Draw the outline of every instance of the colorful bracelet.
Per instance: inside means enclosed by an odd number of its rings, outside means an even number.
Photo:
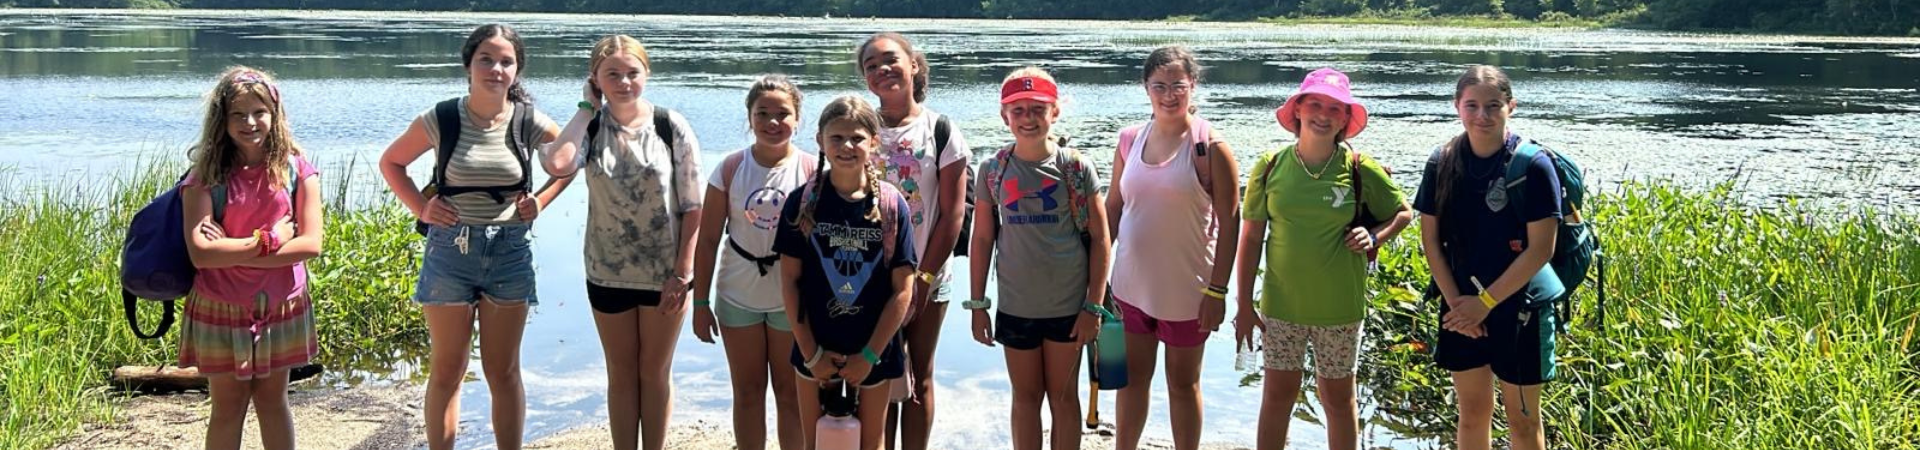
[[[697,299],[693,301],[694,306],[703,308],[708,307],[712,304],[709,300]]]
[[[1201,291],[1204,295],[1221,300],[1226,300],[1226,292],[1223,288],[1219,290],[1215,290],[1215,288],[1211,286]]]
[[[861,355],[864,358],[872,365],[877,366],[880,362],[880,356],[873,351],[870,346],[868,347],[863,347]]]

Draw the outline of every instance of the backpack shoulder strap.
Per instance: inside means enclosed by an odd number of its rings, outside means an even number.
[[[982,176],[986,178],[986,183],[989,189],[987,195],[996,202],[1003,201],[999,197],[1001,186],[1004,181],[1004,173],[1009,164],[1011,156],[1012,146],[1010,145],[995,152],[993,157],[984,162]]]
[[[1196,173],[1196,178],[1209,196],[1213,193],[1211,166],[1211,136],[1210,123],[1204,119],[1195,117],[1189,134],[1193,140],[1194,156],[1194,165]]]
[[[594,113],[587,126],[584,140],[581,144],[581,148],[577,151],[585,152],[584,159],[587,163],[591,163],[595,161],[598,154],[597,147],[595,145],[602,125],[604,113],[604,109],[597,109]]]
[[[1357,150],[1343,143],[1340,145],[1350,154],[1349,169],[1353,195],[1355,199],[1355,215],[1352,223],[1357,224],[1366,223],[1368,215],[1366,198],[1364,194],[1364,182],[1362,167],[1370,159]]]
[[[1070,149],[1062,148],[1056,155],[1056,163],[1066,175],[1066,187],[1069,199],[1068,209],[1077,230],[1083,234],[1088,232],[1088,223],[1090,219],[1089,200],[1084,196],[1089,192],[1096,192],[1096,188],[1090,178],[1086,176],[1086,162],[1084,156],[1078,152]]]
[[[667,146],[671,155],[675,143],[673,126],[670,118],[671,110],[657,104],[653,106],[653,121],[655,132]],[[671,162],[672,157],[668,158]]]
[[[532,138],[531,134],[542,131],[535,121],[537,116],[531,103],[516,103],[509,124],[509,142],[516,157],[520,163],[522,174],[520,185],[523,192],[532,192],[532,158],[534,151],[533,147],[536,140]]]
[[[217,223],[223,222],[229,194],[227,184],[209,186],[212,219]],[[294,155],[289,155],[289,170],[287,190],[290,202],[298,201],[296,194],[300,182],[299,169],[300,159]]]
[[[1520,205],[1525,204],[1524,198],[1526,194],[1524,187],[1527,179],[1527,171],[1532,162],[1544,149],[1529,139],[1518,138],[1518,143],[1514,145],[1513,154],[1508,162],[1503,181],[1508,194],[1510,204]]]
[[[209,185],[208,189],[210,197],[211,214],[212,218],[217,225],[223,223],[228,195],[228,188],[226,184],[219,184],[217,185]]]
[[[898,216],[901,197],[897,190],[889,183],[878,183],[879,188],[877,202],[881,210],[882,246],[882,265],[893,256],[895,250],[895,243],[899,230]]]
[[[952,131],[952,126],[950,121],[946,115],[938,113],[934,128],[935,162],[937,171],[941,159],[943,159]]]
[[[747,154],[751,152],[751,146],[750,148],[731,154],[723,160],[719,169],[722,176],[723,191],[731,189],[731,185],[734,175],[741,166]]]
[[[435,149],[436,157],[430,180],[430,185],[444,185],[446,168],[459,141],[464,115],[459,106],[461,99],[457,97],[439,102],[434,108],[436,121],[436,126],[439,139]]]

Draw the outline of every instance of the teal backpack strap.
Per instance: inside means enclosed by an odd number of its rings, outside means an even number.
[[[1513,153],[1511,158],[1508,162],[1503,182],[1508,194],[1508,205],[1524,205],[1525,185],[1527,178],[1527,172],[1532,160],[1544,149],[1533,141],[1528,139],[1522,139],[1515,135],[1509,135],[1508,146],[1513,147]]]
[[[228,196],[228,187],[224,184],[210,186],[209,191],[211,201],[212,217],[216,224],[223,222]],[[290,155],[287,192],[291,203],[298,198],[294,196],[300,183],[299,175],[298,160]]]

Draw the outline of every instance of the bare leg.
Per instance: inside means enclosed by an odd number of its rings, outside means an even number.
[[[492,419],[497,447],[501,450],[519,450],[523,442],[526,404],[521,372],[519,353],[529,307],[525,302],[502,304],[490,298],[483,298],[478,308],[480,336],[479,340],[482,368],[491,397]]]
[[[768,380],[767,334],[768,328],[764,323],[737,328],[721,326],[720,331],[732,381],[732,407],[733,429],[738,450],[764,450],[766,442],[766,396]]]
[[[1452,373],[1455,395],[1458,402],[1459,414],[1456,435],[1456,447],[1460,450],[1488,450],[1491,446],[1491,425],[1494,401],[1493,394],[1493,375],[1490,368],[1484,366],[1476,369]]]
[[[1082,347],[1074,344],[1045,341],[1042,346],[1044,362],[1046,398],[1051,414],[1051,450],[1077,450],[1081,448],[1079,384],[1079,372]]]
[[[902,450],[927,450],[930,438],[931,426],[935,417],[935,389],[934,374],[935,354],[939,342],[940,332],[949,302],[930,302],[920,313],[916,320],[906,325],[903,332],[907,342],[907,355],[911,362],[914,380],[913,388],[916,402],[907,402],[900,405],[900,427]]]
[[[1155,373],[1159,342],[1156,336],[1150,333],[1130,333],[1126,334],[1126,360],[1128,375],[1128,385],[1120,389],[1116,397],[1116,415],[1117,437],[1115,441],[1117,450],[1136,450],[1145,425],[1151,390],[1151,384]]]
[[[1046,398],[1045,360],[1041,349],[1017,350],[1003,345],[1007,369],[1012,389],[1012,401],[1010,407],[1012,450],[1040,450],[1042,439],[1040,409]]]
[[[641,359],[639,334],[637,329],[641,312],[636,309],[614,314],[608,314],[595,311],[594,320],[602,344],[605,362],[607,366],[607,403],[613,450],[635,450],[639,447],[640,425],[640,386],[639,363]]]
[[[1509,383],[1500,382],[1501,395],[1505,409],[1513,448],[1517,450],[1545,450],[1544,428],[1542,424],[1542,406],[1540,402],[1541,385],[1523,387]]]
[[[1260,408],[1256,437],[1258,450],[1284,450],[1288,437],[1292,413],[1300,395],[1303,376],[1303,372],[1266,369],[1264,373],[1263,390],[1263,397]]]
[[[455,445],[458,426],[460,388],[467,371],[474,327],[474,308],[466,305],[422,306],[430,337],[429,376],[424,407],[429,448],[433,450],[451,450]]]
[[[1199,385],[1202,358],[1205,345],[1186,348],[1168,346],[1166,364],[1168,370],[1166,380],[1168,388],[1170,416],[1176,450],[1198,450],[1203,427],[1203,402]]]
[[[639,368],[640,418],[642,448],[649,450],[663,450],[672,410],[673,392],[671,373],[674,351],[687,309],[682,309],[678,314],[662,314],[657,307],[638,307],[639,318],[640,350]]]
[[[293,419],[287,397],[288,385],[290,381],[290,370],[281,369],[261,378],[257,378],[251,381],[251,398],[260,427],[263,448],[270,450],[291,450],[295,448],[295,433]]]
[[[209,417],[208,430],[204,446],[208,450],[236,450],[241,448],[246,415],[251,399],[251,382],[236,379],[232,374],[208,374],[211,409]]]

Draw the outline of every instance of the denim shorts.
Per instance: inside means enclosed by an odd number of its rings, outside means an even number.
[[[413,301],[424,306],[458,305],[475,305],[483,296],[491,301],[509,305],[520,304],[537,305],[532,245],[531,224],[431,226],[428,230],[424,255]]]

